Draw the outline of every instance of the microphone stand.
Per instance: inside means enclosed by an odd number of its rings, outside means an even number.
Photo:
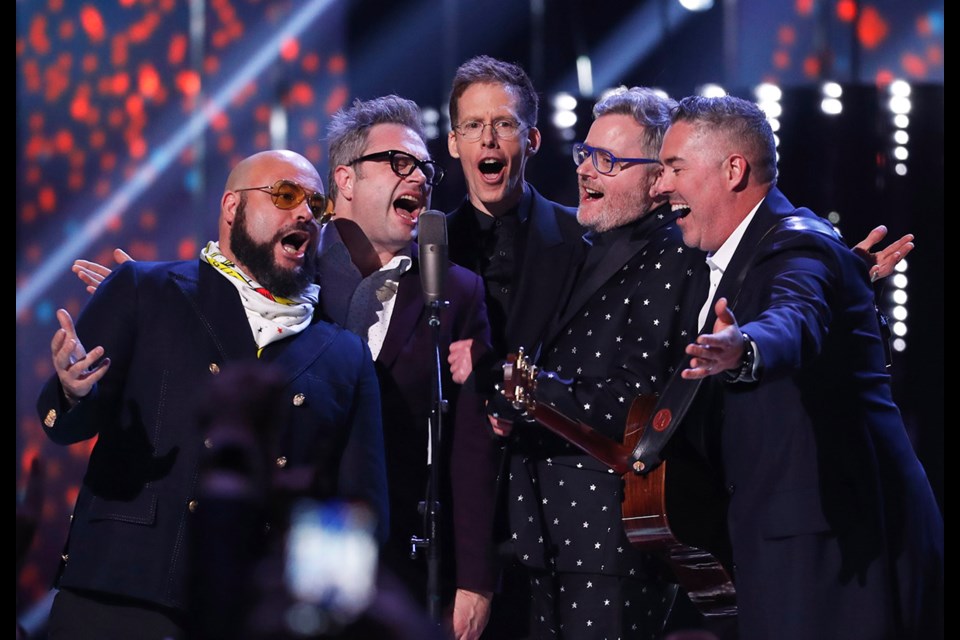
[[[427,553],[427,608],[431,619],[438,624],[441,622],[440,569],[441,550],[440,535],[440,519],[441,505],[440,500],[442,444],[442,414],[446,412],[447,402],[443,396],[439,312],[441,307],[446,305],[447,301],[437,300],[427,304],[434,349],[432,400],[429,422],[430,464],[430,475],[425,503],[421,505],[424,518],[424,538],[412,537],[412,556],[416,556],[419,548],[424,548]]]

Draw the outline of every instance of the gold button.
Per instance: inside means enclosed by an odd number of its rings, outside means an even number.
[[[198,501],[196,500],[190,500],[188,503],[188,508],[191,513],[196,512],[196,511],[198,507]]]
[[[213,443],[212,439],[208,437],[204,439],[203,443],[205,448],[209,449],[213,448]]]
[[[287,458],[285,456],[281,456],[276,459],[276,464],[279,468],[283,468],[286,466],[287,462]]]
[[[48,428],[52,428],[56,422],[57,416],[57,411],[54,409],[50,409],[47,413],[44,419],[43,424]]]
[[[220,368],[218,364],[216,363],[212,363],[209,365],[209,369],[210,373],[216,375],[220,373]]]
[[[297,393],[293,398],[293,405],[298,407],[303,405],[306,399],[304,393]]]

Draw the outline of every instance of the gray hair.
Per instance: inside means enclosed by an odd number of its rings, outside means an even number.
[[[671,122],[670,117],[671,110],[678,104],[674,100],[646,87],[627,87],[621,86],[602,97],[593,108],[593,119],[612,114],[620,114],[632,116],[637,123],[643,127],[641,144],[645,154],[654,159],[658,158],[664,135]]]
[[[745,155],[759,183],[775,184],[777,179],[776,145],[772,129],[763,111],[754,103],[744,99],[727,95],[719,97],[690,96],[681,100],[672,115],[672,122],[688,122],[697,128],[720,132],[730,141],[745,149]]]
[[[370,129],[377,124],[398,124],[411,129],[426,145],[420,109],[414,101],[392,94],[364,101],[357,98],[349,108],[340,110],[333,115],[327,129],[327,137],[329,148],[329,167],[328,191],[331,198],[336,198],[338,190],[333,176],[337,166],[346,165],[362,155],[366,147]]]

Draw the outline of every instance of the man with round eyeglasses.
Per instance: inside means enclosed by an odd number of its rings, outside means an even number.
[[[275,461],[278,485],[310,477],[311,497],[323,500],[338,497],[365,502],[382,525],[387,519],[386,475],[377,378],[368,348],[359,337],[320,319],[314,311],[319,291],[314,279],[320,217],[326,210],[320,176],[308,159],[290,151],[275,150],[256,153],[237,164],[229,175],[220,202],[218,241],[208,242],[197,259],[177,262],[125,262],[104,280],[75,323],[65,309],[57,312],[60,327],[50,344],[54,373],[41,392],[36,405],[46,435],[57,444],[68,445],[96,438],[75,506],[48,627],[49,638],[196,638],[192,577],[198,566],[209,567],[191,554],[191,544],[207,519],[220,512],[205,498],[198,481],[208,449],[230,445],[205,436],[198,423],[201,413],[216,413],[204,391],[214,376],[246,366],[283,369],[282,391],[290,410],[280,432],[271,434],[263,459]],[[237,531],[237,537],[253,534],[260,550],[277,542],[264,514],[255,531]],[[238,595],[251,586],[237,583]]]

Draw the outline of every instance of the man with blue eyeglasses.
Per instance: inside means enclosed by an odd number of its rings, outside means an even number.
[[[702,252],[684,245],[677,214],[655,188],[662,171],[658,155],[675,102],[648,88],[619,88],[601,99],[593,109],[594,120],[585,141],[572,147],[579,188],[578,220],[586,229],[587,255],[567,281],[554,318],[531,353],[538,353],[535,399],[617,441],[622,440],[634,397],[660,395],[694,336],[709,277]],[[674,584],[663,579],[663,564],[632,545],[625,532],[623,479],[604,464],[546,430],[521,422],[515,410],[500,400],[487,405],[497,433],[513,437],[508,501],[509,529],[517,557],[530,574],[533,599],[532,638],[657,638],[674,629],[705,624]],[[875,255],[866,252],[883,234],[877,230],[857,247],[885,276],[912,245],[908,236]],[[689,447],[687,458],[708,465],[702,455],[712,444],[694,432],[670,442],[671,447]],[[726,497],[720,483],[704,483],[701,503],[724,506]],[[733,634],[731,617],[716,617],[710,625],[718,634]],[[717,527],[722,539],[722,519],[696,514],[700,528]]]
[[[668,205],[652,197],[651,190],[660,175],[658,152],[673,101],[645,88],[619,89],[597,103],[587,139],[573,148],[579,187],[578,221],[586,228],[587,256],[567,279],[563,301],[540,339],[536,399],[620,442],[633,397],[660,393],[680,358],[699,309],[697,296],[706,277],[702,253],[686,248]],[[530,572],[534,611],[532,638],[656,638],[662,636],[677,590],[661,579],[659,564],[629,543],[622,522],[623,481],[605,465],[546,430],[523,424],[511,429],[511,416],[500,403],[492,403],[497,431],[514,439],[508,502],[510,529],[517,556]]]

